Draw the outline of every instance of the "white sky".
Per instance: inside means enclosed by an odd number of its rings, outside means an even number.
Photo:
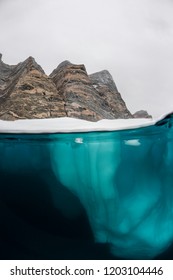
[[[92,73],[105,69],[109,70],[112,75],[119,90],[128,107],[132,113],[141,109],[145,109],[155,117],[167,111],[173,111],[173,0],[77,0],[0,0],[0,51],[3,55],[3,62],[10,64],[16,64],[24,60],[29,56],[32,55],[48,75],[60,63],[64,60],[69,60],[73,63],[85,64],[88,73]]]

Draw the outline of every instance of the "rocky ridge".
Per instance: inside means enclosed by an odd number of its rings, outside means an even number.
[[[33,57],[29,57],[23,62],[12,66],[5,64],[2,60],[2,55],[0,55],[0,119],[7,120],[25,119],[40,118],[71,117],[83,119],[91,121],[96,121],[104,118],[108,119],[121,118],[132,118],[133,116],[127,108],[116,86],[110,73],[106,70],[90,75],[88,75],[84,64],[76,65],[66,61],[62,62],[49,76],[45,74],[43,69],[38,65]]]
[[[149,113],[145,110],[140,110],[138,111],[133,114],[133,118],[152,118],[152,116],[148,114]]]

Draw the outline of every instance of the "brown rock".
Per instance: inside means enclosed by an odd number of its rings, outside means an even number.
[[[65,102],[65,108],[67,116],[71,117],[84,119],[92,121],[96,121],[105,118],[105,119],[124,118],[130,117],[132,116],[126,107],[119,93],[118,92],[111,76],[107,71],[105,76],[105,72],[98,74],[98,73],[88,76],[84,65],[74,65],[67,61],[65,61],[58,66],[52,73],[50,76],[53,80],[56,85],[57,89]],[[111,81],[110,85],[107,84]],[[96,79],[96,76],[100,78]],[[101,81],[101,76],[103,77]],[[114,83],[114,87],[112,86]]]
[[[31,56],[27,60],[22,63],[20,63],[16,66],[9,66],[1,62],[0,69],[1,92],[0,101],[0,118],[6,120],[22,119],[59,117],[66,116],[64,108],[64,103],[62,99],[59,95],[55,85],[52,80],[52,79],[47,76],[39,65],[35,61]]]
[[[75,65],[67,61],[62,62],[48,77],[44,72],[42,68],[35,62],[34,58],[30,57],[23,62],[16,65],[9,66],[2,61],[2,55],[0,55],[0,119],[7,120],[39,118],[71,117],[94,121],[102,119],[126,118],[133,117],[126,107],[126,105],[117,89],[112,77],[109,72],[105,70],[88,76],[84,65]]]

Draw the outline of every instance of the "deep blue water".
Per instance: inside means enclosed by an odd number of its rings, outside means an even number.
[[[139,259],[173,259],[173,139],[172,116],[170,116],[157,125],[149,127],[123,131],[61,134],[42,134],[38,135],[24,134],[19,135],[13,134],[0,134],[0,259],[128,259],[132,258]]]

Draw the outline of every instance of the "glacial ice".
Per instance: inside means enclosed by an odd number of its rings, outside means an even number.
[[[43,134],[0,134],[0,173],[17,174],[23,176],[36,174],[39,172],[49,185],[54,207],[61,209],[66,216],[76,216],[81,209],[78,205],[69,205],[59,199],[57,185],[71,191],[80,201],[85,209],[96,242],[109,244],[111,253],[117,257],[128,259],[152,259],[165,250],[173,243],[173,114],[156,123],[146,127],[113,131]],[[50,174],[47,170],[52,170],[55,177],[57,186],[52,181]]]
[[[116,256],[123,258],[135,258],[139,259],[148,258],[153,258],[167,248],[173,241],[173,131],[172,126],[173,122],[171,116],[165,121],[161,122],[157,125],[145,128],[112,132],[80,134],[74,134],[65,137],[64,141],[55,141],[51,146],[52,167],[57,178],[64,186],[74,192],[85,207],[96,242],[109,243],[111,252]],[[83,139],[77,142],[76,139]]]

